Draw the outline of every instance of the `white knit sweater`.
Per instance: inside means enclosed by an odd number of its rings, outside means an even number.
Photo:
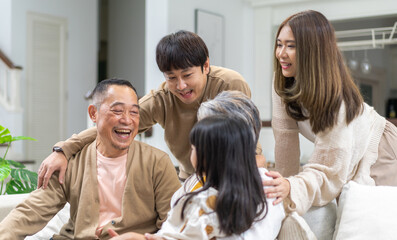
[[[275,139],[275,157],[276,169],[289,180],[291,187],[290,195],[284,202],[286,212],[295,211],[302,215],[312,206],[322,206],[334,199],[339,195],[344,184],[351,180],[363,184],[374,185],[374,181],[370,176],[370,166],[377,161],[379,143],[387,121],[371,107],[364,103],[364,110],[362,114],[354,119],[350,124],[346,126],[345,115],[345,106],[343,102],[338,115],[338,122],[333,128],[316,134],[310,131],[311,127],[309,121],[297,122],[287,115],[284,104],[273,88],[272,94],[273,106],[272,126]],[[314,143],[314,150],[307,164],[303,165],[303,170],[299,173],[300,154],[298,133],[300,133]]]

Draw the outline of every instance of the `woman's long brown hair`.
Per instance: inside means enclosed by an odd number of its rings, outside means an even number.
[[[320,13],[312,10],[308,10],[293,15],[286,19],[280,26],[277,33],[277,37],[284,26],[289,26],[291,29],[295,38],[296,50],[296,72],[295,77],[287,78],[283,76],[280,64],[276,57],[277,40],[275,45],[274,58],[275,80],[275,91],[282,99],[285,104],[287,114],[297,121],[309,119],[313,132],[317,133],[333,127],[337,123],[338,115],[342,102],[344,102],[346,110],[346,124],[348,124],[363,111],[363,99],[357,87],[347,69],[345,65],[341,54],[337,45],[333,27],[325,17]],[[303,108],[308,111],[308,116],[304,114]]]

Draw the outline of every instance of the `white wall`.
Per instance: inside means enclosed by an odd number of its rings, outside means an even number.
[[[21,64],[23,68],[26,63],[26,13],[30,11],[34,12],[62,17],[67,19],[68,25],[68,38],[67,47],[68,51],[67,72],[68,99],[67,104],[67,137],[86,128],[86,119],[87,105],[84,99],[84,95],[95,86],[97,75],[97,11],[97,0],[88,0],[84,1],[74,0],[60,0],[56,1],[46,0],[12,0],[12,58],[17,64]],[[25,86],[26,81],[25,76],[25,70],[22,77],[22,86]],[[22,89],[24,96],[26,89]]]
[[[109,22],[108,31],[108,76],[123,78],[131,81],[140,96],[145,95],[145,0],[134,1],[128,0],[119,0],[117,1],[108,1],[109,9],[108,18]]]
[[[27,22],[26,18],[27,12],[33,12],[61,17],[67,19],[68,25],[67,56],[67,104],[66,137],[67,137],[86,128],[86,120],[87,104],[83,96],[95,86],[97,78],[97,13],[98,2],[95,0],[87,0],[83,1],[75,0],[60,0],[56,1],[48,0],[2,0],[0,3],[0,20],[7,19],[7,14],[10,14],[11,20],[7,22],[0,21],[0,47],[4,47],[10,58],[15,64],[23,67],[21,83],[22,104],[25,108],[26,82],[26,49],[27,43],[26,28]],[[9,113],[5,112],[0,109],[1,118],[1,122],[6,122],[13,135],[24,135],[23,126],[23,113]],[[18,150],[10,155],[19,156],[24,154]],[[23,143],[15,142],[14,149],[24,149],[18,146]]]
[[[1,0],[0,5],[0,50],[1,50],[8,56],[10,56],[11,52],[11,0]]]

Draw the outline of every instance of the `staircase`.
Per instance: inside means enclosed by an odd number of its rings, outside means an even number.
[[[21,74],[22,68],[14,65],[10,59],[0,50],[0,104],[8,111],[21,111],[21,97],[20,90]]]
[[[8,128],[13,136],[25,135],[23,131],[24,127],[23,116],[23,108],[21,102],[21,78],[22,68],[15,65],[0,49],[0,125]],[[13,142],[7,154],[7,159],[15,160],[26,164],[31,165],[33,161],[26,160],[23,141]],[[7,148],[8,144],[0,144],[0,155],[3,156]]]

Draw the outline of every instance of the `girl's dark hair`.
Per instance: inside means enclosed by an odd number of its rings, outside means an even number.
[[[156,58],[157,64],[161,72],[171,71],[171,69],[184,69],[196,66],[200,66],[203,72],[203,67],[209,56],[208,49],[206,45],[202,39],[196,34],[192,32],[182,30],[175,33],[170,34],[162,38],[158,44],[156,50]]]
[[[181,217],[184,218],[183,212],[187,204],[191,198],[199,193],[212,187],[218,191],[215,211],[219,220],[220,226],[220,231],[227,235],[240,234],[249,229],[254,221],[261,219],[266,215],[268,210],[260,175],[256,163],[255,152],[256,148],[256,144],[252,129],[243,120],[230,118],[222,115],[220,116],[210,116],[199,121],[192,129],[190,135],[190,142],[196,148],[197,158],[197,162],[196,173],[200,181],[204,183],[202,189],[187,194],[188,197],[184,203]],[[258,218],[264,211],[265,213],[262,218]]]

